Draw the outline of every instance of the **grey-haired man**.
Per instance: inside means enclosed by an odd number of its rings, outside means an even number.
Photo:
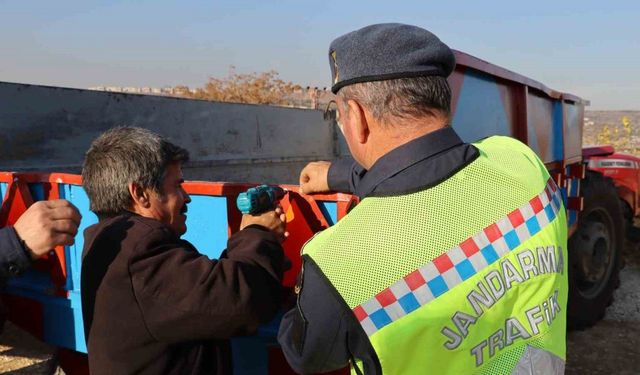
[[[285,265],[281,242],[284,237],[284,216],[279,208],[257,216],[243,215],[241,230],[229,238],[227,249],[217,261],[200,254],[189,242],[179,238],[186,230],[187,205],[191,200],[183,188],[182,164],[188,160],[188,151],[145,129],[124,127],[109,130],[96,139],[87,152],[83,169],[83,183],[91,202],[91,210],[100,217],[99,223],[86,229],[81,282],[83,313],[91,374],[231,374],[229,340],[232,336],[254,334],[260,323],[269,321],[279,308],[281,280]]]

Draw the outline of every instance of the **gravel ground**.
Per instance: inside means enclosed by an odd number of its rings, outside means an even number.
[[[601,374],[634,375],[640,374],[640,231],[639,227],[640,223],[637,219],[624,251],[625,265],[620,274],[621,283],[619,288],[615,291],[613,304],[606,311],[605,318],[593,327],[580,331],[569,332],[567,338],[567,375],[596,375]]]
[[[567,375],[592,375],[601,374],[634,375],[640,374],[640,266],[628,266],[621,272],[621,285],[615,294],[615,302],[608,309],[604,319],[591,328],[580,331],[569,332],[567,338]]]
[[[53,356],[54,348],[39,341],[9,322],[6,322],[3,333],[0,336],[0,374],[31,375],[48,375],[53,372],[52,368],[54,364]]]
[[[606,320],[622,322],[640,322],[640,268],[636,265],[632,265],[624,268],[621,272],[621,279],[625,281],[621,283],[620,287],[615,293],[615,303],[609,307],[605,316]]]

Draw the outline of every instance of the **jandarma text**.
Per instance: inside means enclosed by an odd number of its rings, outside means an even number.
[[[514,285],[525,282],[536,276],[554,273],[563,274],[564,260],[561,248],[553,246],[537,247],[535,252],[529,249],[522,250],[515,254],[514,261],[506,258],[498,262],[498,267],[486,273],[480,280],[477,285],[466,297],[473,313],[458,311],[452,316],[451,321],[454,327],[444,326],[441,332],[447,339],[443,346],[450,351],[459,347],[485,312],[501,300]],[[486,352],[489,358],[493,357],[497,352],[510,346],[518,339],[528,339],[539,334],[541,330],[540,324],[545,323],[550,326],[557,316],[561,309],[558,300],[557,288],[551,295],[524,311],[521,320],[514,316],[506,318],[504,326],[480,342],[470,350],[470,355],[475,357],[476,366],[480,366],[484,363]]]

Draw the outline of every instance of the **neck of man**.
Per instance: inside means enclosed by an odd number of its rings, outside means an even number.
[[[370,132],[370,141],[364,151],[365,168],[370,169],[378,159],[397,148],[411,141],[448,126],[448,119],[443,116],[424,116],[426,117],[407,119],[394,118],[383,123],[376,122]]]

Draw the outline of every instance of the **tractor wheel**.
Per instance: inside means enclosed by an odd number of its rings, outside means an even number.
[[[606,309],[613,300],[613,292],[619,284],[619,275],[625,233],[625,224],[622,210],[615,186],[611,180],[596,172],[587,172],[587,178],[582,182],[584,202],[583,210],[579,216],[578,228],[569,240],[569,277],[568,326],[573,329],[582,329],[593,325],[603,317]]]

